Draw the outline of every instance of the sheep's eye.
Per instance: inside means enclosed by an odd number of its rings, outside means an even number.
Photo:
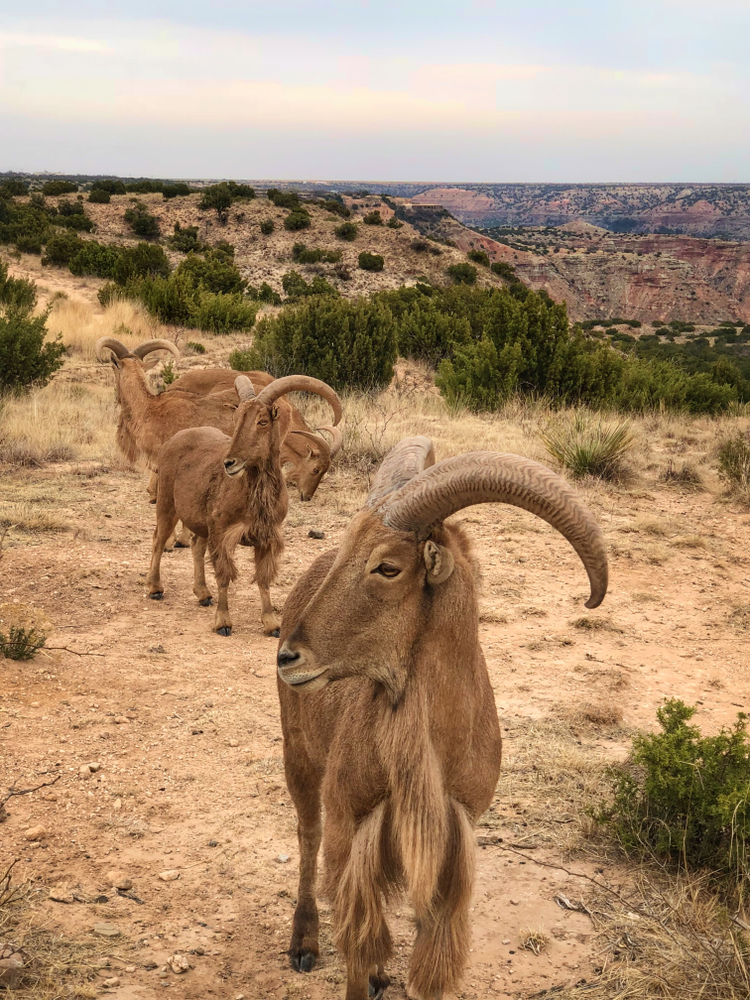
[[[373,571],[387,578],[392,579],[399,575],[401,571],[398,567],[385,563],[382,563]]]
[[[258,426],[267,426],[269,421],[266,419],[262,419],[258,421]]]
[[[320,473],[320,469],[316,468],[313,469],[313,474],[316,475],[317,475]]]

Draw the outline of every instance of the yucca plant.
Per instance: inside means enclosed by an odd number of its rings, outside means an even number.
[[[6,658],[16,660],[29,660],[45,645],[47,636],[44,632],[34,627],[25,627],[17,625],[11,625],[7,634],[0,632],[0,652]]]
[[[572,419],[549,425],[540,435],[550,454],[576,479],[589,475],[605,480],[619,479],[625,471],[625,456],[635,443],[635,437],[628,422],[611,423],[600,417],[593,417],[579,410]]]

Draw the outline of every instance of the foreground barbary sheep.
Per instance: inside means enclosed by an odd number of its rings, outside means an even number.
[[[302,501],[310,501],[323,477],[341,448],[343,439],[335,417],[334,426],[322,425],[315,430],[331,433],[331,444],[321,434],[312,430],[297,409],[290,403],[291,417],[290,429],[298,436],[287,435],[282,445],[282,462],[291,464],[291,470],[287,478],[287,484],[295,483]],[[230,369],[214,369],[191,370],[177,378],[165,391],[187,391],[203,395],[233,388],[238,373]],[[253,383],[256,393],[273,381],[274,377],[265,372],[252,371],[244,373]]]
[[[277,663],[287,782],[299,819],[300,881],[290,947],[291,964],[299,971],[310,971],[318,954],[318,917],[315,894],[317,852],[323,838],[327,892],[332,904],[335,939],[347,965],[346,1000],[379,996],[389,981],[382,968],[393,950],[383,904],[403,884],[416,913],[417,934],[411,961],[410,986],[415,997],[436,1000],[457,986],[467,957],[475,853],[473,825],[491,802],[500,771],[501,739],[492,690],[478,637],[477,572],[468,538],[461,527],[443,520],[465,507],[490,501],[520,506],[549,522],[574,546],[588,573],[592,592],[586,607],[596,607],[607,589],[607,562],[602,537],[592,515],[565,481],[544,466],[519,456],[486,452],[468,453],[435,464],[430,440],[418,437],[403,440],[383,461],[364,509],[353,518],[338,549],[321,556],[295,586],[284,609]],[[325,808],[325,829],[321,823],[321,803]]]
[[[228,607],[228,587],[238,573],[232,554],[238,542],[255,547],[255,579],[261,595],[263,631],[267,634],[278,634],[279,621],[270,602],[270,586],[277,574],[278,561],[283,550],[281,525],[287,513],[288,499],[281,468],[280,450],[290,417],[288,408],[280,408],[280,397],[291,391],[310,391],[329,399],[333,390],[323,382],[303,376],[292,376],[275,381],[256,396],[251,381],[242,374],[235,383],[239,403],[234,412],[234,432],[232,438],[213,427],[190,428],[177,433],[162,447],[158,455],[157,523],[155,528],[151,564],[147,580],[150,597],[159,600],[164,595],[159,573],[162,551],[179,518],[193,535],[194,592],[201,605],[208,606],[213,601],[205,580],[205,552],[208,547],[220,593],[213,626],[220,635],[231,635],[232,623]]]

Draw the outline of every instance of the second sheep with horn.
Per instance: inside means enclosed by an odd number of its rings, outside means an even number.
[[[279,405],[282,396],[293,391],[308,391],[329,399],[336,394],[326,383],[300,374],[276,380],[256,395],[251,380],[242,374],[234,380],[239,403],[234,413],[234,429],[231,437],[212,427],[197,427],[179,431],[164,444],[158,455],[159,478],[156,505],[157,518],[150,569],[147,580],[150,598],[158,600],[164,595],[159,571],[163,547],[179,519],[193,533],[194,593],[203,607],[213,601],[205,581],[205,554],[207,548],[214,568],[219,593],[213,628],[221,635],[231,635],[232,622],[228,606],[228,586],[238,576],[233,554],[238,542],[255,548],[255,580],[260,592],[263,629],[267,635],[278,635],[279,620],[271,604],[270,587],[276,576],[283,545],[281,526],[287,513],[288,497],[281,466],[281,444],[288,430],[290,409]]]

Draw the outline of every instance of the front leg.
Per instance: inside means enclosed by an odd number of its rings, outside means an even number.
[[[152,556],[149,571],[146,582],[149,588],[149,596],[155,600],[161,600],[163,596],[163,589],[160,578],[160,562],[165,543],[172,531],[177,519],[170,516],[157,517],[157,522],[153,536]]]
[[[214,631],[223,636],[230,636],[232,632],[232,620],[229,612],[228,603],[228,585],[223,585],[217,579],[218,587],[218,602],[214,619]]]
[[[261,602],[261,615],[264,634],[278,637],[281,623],[281,618],[274,610],[270,594],[270,584],[276,579],[278,553],[273,546],[254,546],[255,564],[255,580],[259,591]]]
[[[190,544],[191,544],[194,570],[194,593],[197,598],[200,605],[208,607],[212,601],[212,596],[207,586],[205,576],[205,554],[207,543],[207,539],[199,536],[192,536]]]
[[[384,911],[384,900],[389,890],[387,878],[383,869],[385,825],[387,821],[386,803],[382,802],[360,821],[351,816],[337,816],[327,810],[325,847],[327,892],[332,901],[336,945],[346,960],[347,974],[346,1000],[367,1000],[371,996],[382,996],[388,981],[381,969],[392,953],[392,942]]]
[[[319,795],[317,789],[311,788],[297,805],[298,811],[298,838],[300,857],[300,869],[297,904],[294,913],[292,933],[289,951],[291,965],[297,972],[309,972],[314,966],[319,953],[319,919],[316,898],[317,859],[322,833]]]

